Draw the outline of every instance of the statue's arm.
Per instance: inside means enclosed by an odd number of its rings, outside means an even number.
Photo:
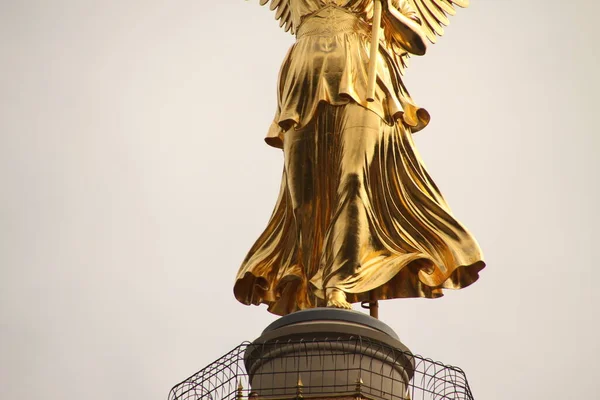
[[[388,29],[391,28],[389,34],[397,42],[408,52],[415,55],[424,55],[427,49],[426,36],[422,28],[419,20],[416,14],[404,0],[382,0],[384,10],[384,17],[386,21]]]

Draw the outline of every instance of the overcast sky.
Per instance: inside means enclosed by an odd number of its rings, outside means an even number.
[[[235,301],[231,287],[240,262],[267,222],[279,189],[283,155],[262,141],[275,111],[275,85],[280,63],[294,38],[280,30],[271,12],[252,1],[60,0],[0,0],[0,399],[165,399],[171,387],[242,342],[256,338],[273,317],[262,307],[245,307]],[[477,236],[489,264],[475,285],[437,300],[414,299],[382,302],[381,316],[414,352],[464,368],[476,399],[589,399],[597,398],[600,276],[597,259],[600,192],[598,105],[600,61],[596,24],[600,8],[594,0],[474,0],[471,7],[454,17],[445,37],[423,58],[413,60],[405,81],[415,100],[432,114],[432,123],[414,139],[427,166],[457,216]]]

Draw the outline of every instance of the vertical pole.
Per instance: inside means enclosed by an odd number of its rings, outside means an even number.
[[[380,35],[382,12],[382,5],[381,1],[388,1],[386,0],[374,0],[374,7],[372,23],[371,42],[370,55],[368,71],[367,101],[372,103],[375,99],[375,90],[377,75],[377,65],[379,50]],[[371,291],[369,305],[370,316],[377,319],[379,318],[378,302],[373,291]]]
[[[375,89],[377,74],[377,65],[379,45],[382,13],[382,7],[381,0],[374,0],[374,7],[372,23],[370,57],[368,69],[367,101],[372,103],[375,99]]]
[[[369,61],[368,70],[367,102],[373,102],[375,99],[375,90],[377,75],[377,69],[381,26],[382,12],[382,1],[388,1],[386,0],[374,0],[374,6],[372,22],[370,57]],[[379,315],[378,308],[379,308],[378,303],[373,291],[371,291],[369,305],[370,316],[378,319]]]
[[[379,309],[378,300],[376,299],[374,291],[370,291],[370,299],[369,306],[370,316],[374,318],[379,319]]]

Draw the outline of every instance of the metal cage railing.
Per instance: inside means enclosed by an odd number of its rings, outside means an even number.
[[[465,373],[459,368],[447,365],[361,337],[329,340],[273,342],[259,345],[245,342],[174,387],[170,391],[169,400],[271,400],[328,399],[413,400],[474,400]],[[376,352],[389,360],[391,366],[398,362],[403,373],[399,375],[361,361],[365,354]],[[248,372],[247,366],[268,362],[278,363],[276,370]],[[267,391],[260,392],[253,390],[252,383],[258,380],[272,380]],[[320,379],[313,379],[320,374],[329,374],[331,384],[310,384]],[[274,359],[273,354],[283,346],[294,350],[280,354]]]

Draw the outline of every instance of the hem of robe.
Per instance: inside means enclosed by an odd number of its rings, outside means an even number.
[[[456,290],[468,287],[479,279],[479,273],[485,266],[484,260],[478,260],[468,265],[458,265],[448,274],[441,273],[442,268],[433,264],[429,258],[419,254],[404,254],[406,255],[388,256],[383,260],[373,263],[367,268],[382,269],[382,263],[387,265],[383,266],[383,274],[379,274],[378,280],[361,277],[355,285],[350,284],[357,276],[351,276],[335,286],[345,292],[350,303],[372,300],[385,300],[401,298],[425,298],[434,299],[444,296],[443,289]],[[269,312],[278,315],[283,315],[303,309],[326,306],[323,288],[310,282],[311,292],[306,293],[307,283],[304,277],[296,275],[285,275],[274,288],[269,289],[266,277],[254,275],[251,271],[246,271],[243,276],[237,278],[234,287],[234,294],[237,300],[246,305],[254,305],[267,304]],[[382,276],[392,276],[382,284]],[[312,303],[308,298],[309,294],[315,299]]]

